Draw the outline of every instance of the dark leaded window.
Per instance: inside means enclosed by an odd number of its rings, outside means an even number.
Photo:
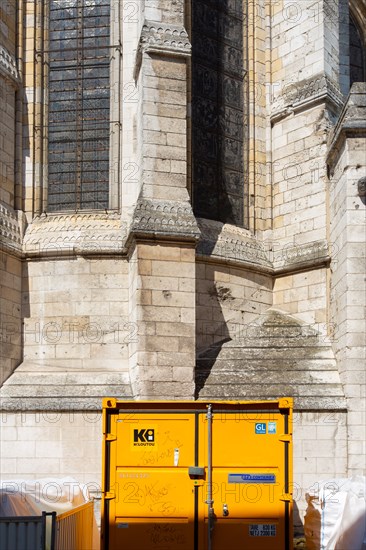
[[[194,0],[192,4],[192,126],[192,178],[194,211],[197,216],[238,225],[246,225],[246,174],[247,164],[246,145],[247,141],[246,104],[245,98],[246,92],[245,68],[246,46],[246,32],[244,26],[246,22],[246,0]]]
[[[350,55],[350,83],[351,87],[354,82],[364,82],[366,78],[366,74],[365,65],[366,62],[365,57],[365,48],[364,48],[361,36],[362,36],[356,24],[350,15],[349,23],[349,27],[350,47],[349,51]]]
[[[48,207],[49,211],[108,208],[109,175],[110,95],[110,0],[50,0],[49,57],[49,105],[48,128]]]

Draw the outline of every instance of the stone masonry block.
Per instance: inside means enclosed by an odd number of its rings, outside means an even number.
[[[195,294],[188,292],[180,293],[182,292],[166,291],[157,291],[153,290],[152,293],[152,305],[167,307],[188,307],[190,304],[193,308],[195,301]]]
[[[179,263],[163,261],[154,261],[152,265],[152,276],[163,276],[176,277],[193,278],[194,276],[194,271],[193,266],[188,263]]]
[[[141,287],[144,289],[158,290],[165,291],[177,291],[179,288],[179,284],[181,279],[174,277],[164,276],[160,277],[156,276],[146,276],[142,278]],[[193,280],[188,278],[183,280]]]

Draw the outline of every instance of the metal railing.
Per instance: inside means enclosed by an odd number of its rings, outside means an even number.
[[[30,516],[0,517],[0,546],[1,550],[47,550],[54,550],[54,544],[55,520],[56,516],[55,512],[51,513],[42,512],[42,516]],[[51,517],[51,525],[49,539],[47,541],[47,531],[48,517]]]
[[[93,550],[94,502],[90,501],[78,507],[57,516],[55,512],[49,513],[43,512],[41,516],[28,516],[0,517],[0,550]]]

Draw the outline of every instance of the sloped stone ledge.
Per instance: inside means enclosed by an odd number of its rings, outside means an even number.
[[[23,250],[25,256],[29,257],[73,255],[73,254],[88,255],[117,254],[123,253],[127,230],[126,224],[121,221],[120,214],[115,212],[103,213],[85,213],[70,214],[43,214],[33,219],[32,223],[28,227],[24,235]]]
[[[330,262],[330,249],[325,240],[301,244],[286,243],[282,246],[277,242],[261,241],[256,238],[246,229],[210,220],[194,217],[191,205],[187,202],[166,201],[140,198],[135,208],[130,227],[121,218],[119,213],[101,213],[45,214],[35,217],[24,232],[23,213],[12,211],[0,204],[0,245],[3,250],[7,250],[27,258],[56,257],[75,255],[96,256],[101,255],[126,254],[132,238],[147,238],[174,239],[197,242],[197,257],[234,263],[274,275],[325,265]]]
[[[246,229],[206,219],[198,218],[197,221],[201,234],[197,247],[197,255],[209,259],[238,264],[249,269],[256,270],[276,276],[281,274],[320,267],[330,263],[330,250],[327,242],[323,240],[300,244],[288,243],[283,245],[279,242],[261,241],[257,239]]]
[[[201,232],[201,236],[197,248],[197,255],[214,259],[230,260],[252,266],[257,266],[263,269],[272,271],[273,267],[272,262],[268,253],[262,243],[253,237],[250,231],[232,225],[205,219],[199,218],[197,222]]]
[[[143,51],[156,53],[161,52],[189,56],[191,52],[191,46],[187,32],[183,26],[158,22],[160,23],[145,20],[141,31],[140,42],[140,47]]]
[[[337,85],[333,82],[324,74],[318,74],[312,78],[287,84],[281,93],[274,99],[271,110],[271,122],[275,123],[287,116],[306,108],[311,108],[318,103],[326,101],[330,103],[336,111],[340,111],[344,102],[344,98]]]
[[[262,400],[276,399],[284,395],[294,397],[296,410],[343,410],[347,408],[346,400],[331,345],[312,327],[308,326],[292,316],[274,308],[270,309],[247,326],[243,336],[230,341],[219,342],[201,353],[197,358],[196,375],[196,395],[199,399]]]
[[[309,243],[296,244],[290,243],[286,244],[282,247],[276,247],[273,252],[273,263],[274,273],[277,275],[300,270],[304,268],[312,268],[321,267],[328,264],[331,261],[330,248],[326,240],[319,240]]]
[[[4,47],[0,45],[0,75],[8,79],[15,88],[18,88],[20,84],[20,79],[16,61],[15,57],[8,52]]]
[[[192,47],[186,30],[183,26],[145,20],[142,28],[136,54],[134,77],[136,79],[141,66],[142,60],[144,54],[159,54],[165,56],[186,58],[191,56]]]
[[[129,399],[133,398],[130,381],[130,377],[128,372],[114,370],[69,369],[64,369],[49,365],[32,364],[25,362],[17,368],[0,389],[0,409],[6,411],[63,411],[72,410],[85,411],[100,410],[102,398],[106,396],[110,396],[122,399]]]
[[[350,91],[349,95],[334,129],[329,136],[328,145],[328,155],[327,162],[329,166],[332,166],[345,139],[349,137],[355,137],[362,136],[366,138],[366,83],[354,83]]]
[[[140,198],[137,203],[134,212],[127,245],[131,240],[131,238],[159,238],[183,240],[197,242],[200,232],[195,218],[190,203],[186,202],[170,201],[165,201],[153,199]]]
[[[6,251],[19,255],[22,250],[22,239],[23,235],[22,226],[23,213],[19,211],[13,211],[6,206],[0,204],[0,249]]]

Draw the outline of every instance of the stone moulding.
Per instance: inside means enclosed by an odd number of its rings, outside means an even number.
[[[18,88],[20,84],[20,79],[18,71],[15,57],[10,54],[4,47],[0,45],[0,74],[9,79],[16,88]]]
[[[315,242],[301,244],[297,245],[292,243],[286,244],[274,250],[273,255],[273,266],[276,274],[300,268],[303,266],[314,266],[327,264],[331,260],[329,246],[326,240],[313,241]]]
[[[22,245],[22,236],[21,225],[17,213],[11,210],[4,205],[0,205],[0,249],[19,254],[21,253]]]
[[[366,0],[350,0],[349,5],[350,3],[350,11],[356,21],[361,29],[364,27],[364,24],[366,16]]]
[[[26,256],[61,255],[74,254],[91,255],[123,253],[127,226],[120,218],[120,213],[106,213],[48,214],[43,214],[36,217],[28,227],[24,236],[23,251]]]
[[[140,198],[137,203],[133,216],[130,232],[130,237],[153,237],[177,238],[180,240],[187,240],[196,241],[199,236],[199,229],[191,207],[190,203],[186,202],[165,201]]]
[[[266,271],[272,270],[272,263],[266,250],[262,243],[253,237],[248,230],[231,225],[215,221],[201,218],[197,220],[201,232],[201,236],[197,248],[197,255],[207,257],[233,261],[259,267]]]
[[[195,218],[190,203],[140,198],[137,202],[129,229],[126,222],[122,221],[119,213],[45,214],[35,217],[28,227],[23,238],[21,224],[16,213],[0,205],[0,248],[27,257],[45,257],[79,255],[126,255],[132,239],[158,239],[182,241],[197,243],[197,256],[211,260],[235,263],[256,270],[274,275],[327,265],[331,259],[328,243],[324,240],[302,244],[259,241],[246,229],[211,220]]]
[[[264,241],[259,241],[246,229],[206,219],[197,219],[201,234],[197,247],[197,254],[203,258],[241,264],[247,268],[256,270],[274,275],[303,270],[326,265],[330,260],[329,248],[328,243],[324,240],[301,244]]]
[[[344,140],[348,137],[354,137],[362,135],[366,137],[366,83],[354,83],[336,125],[330,135],[328,142],[328,165],[331,165],[335,160]]]
[[[181,57],[185,58],[190,57],[192,48],[187,32],[183,26],[163,23],[152,22],[145,20],[143,24],[137,49],[134,74],[136,80],[141,65],[142,59],[144,53],[151,54],[158,54],[166,56]]]
[[[344,98],[342,94],[339,90],[336,84],[331,81],[328,77],[323,74],[319,74],[313,78],[287,84],[280,95],[275,98],[272,105],[271,122],[274,123],[289,115],[305,108],[309,108],[320,102],[327,101],[338,111],[341,109],[344,102]]]
[[[35,363],[24,361],[5,382],[0,390],[0,408],[4,411],[15,412],[24,410],[43,411],[78,411],[87,413],[94,410],[100,410],[102,398],[107,395],[129,399],[133,398],[129,373],[125,371],[119,371],[97,370],[85,368],[81,369],[76,368],[68,371],[52,364]]]

